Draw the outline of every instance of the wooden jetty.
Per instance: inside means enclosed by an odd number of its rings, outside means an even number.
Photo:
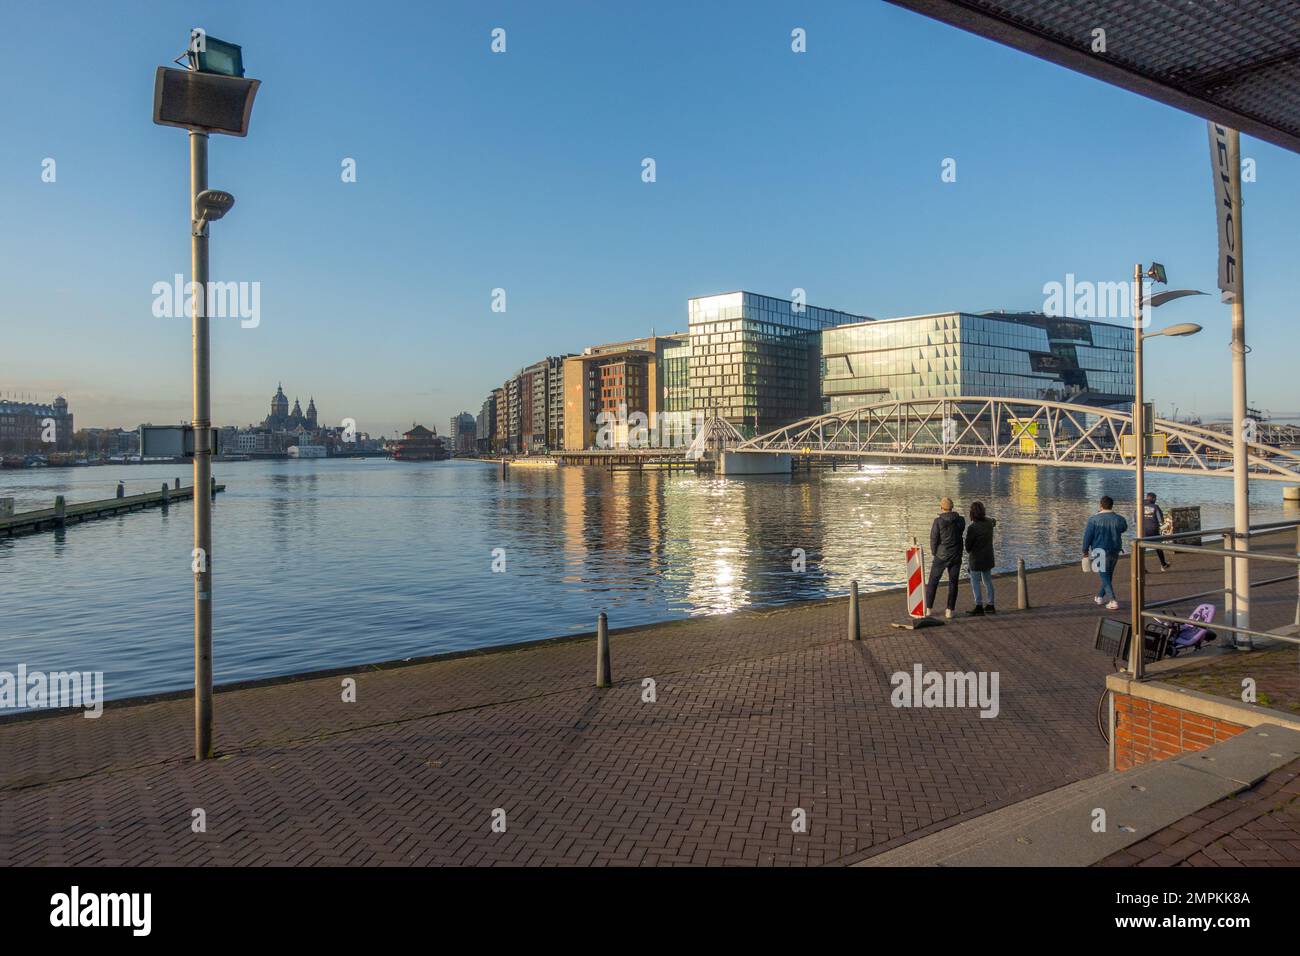
[[[193,499],[194,487],[164,486],[158,491],[78,503],[66,503],[62,495],[57,497],[53,508],[32,511],[0,517],[0,537],[9,537],[58,529],[70,524],[155,507],[164,507],[173,502]],[[226,485],[213,483],[213,494],[223,491]]]
[[[597,467],[610,471],[641,471],[650,470],[675,471],[698,471],[711,469],[713,463],[687,459],[685,449],[637,448],[620,448],[552,452],[551,456],[563,464]]]

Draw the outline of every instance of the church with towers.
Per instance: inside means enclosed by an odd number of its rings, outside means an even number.
[[[309,401],[305,415],[296,397],[291,410],[287,397],[279,383],[276,393],[271,399],[270,414],[262,423],[262,427],[274,431],[295,431],[300,428],[307,431],[316,431],[318,427],[318,418],[313,396]]]

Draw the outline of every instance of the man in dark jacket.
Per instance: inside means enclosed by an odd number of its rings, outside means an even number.
[[[1146,492],[1144,499],[1144,506],[1142,522],[1142,537],[1152,537],[1161,534],[1161,528],[1165,520],[1164,512],[1156,502],[1158,496],[1153,492]],[[1164,551],[1156,548],[1155,552],[1162,571],[1168,571],[1170,567]],[[1143,568],[1146,569],[1146,557],[1147,551],[1143,549],[1142,554]]]
[[[965,520],[961,515],[953,511],[953,502],[948,496],[940,501],[941,513],[933,522],[930,535],[930,544],[932,555],[932,564],[926,587],[926,604],[927,614],[933,608],[939,583],[946,569],[948,575],[948,590],[945,617],[951,620],[957,602],[959,575],[962,561]]]

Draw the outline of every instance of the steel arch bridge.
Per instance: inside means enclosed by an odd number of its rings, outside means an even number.
[[[808,418],[732,446],[737,452],[780,452],[806,456],[920,458],[958,461],[1117,469],[1133,469],[1135,461],[1131,414],[1108,408],[1040,400],[985,397],[882,402]],[[1232,437],[1208,428],[1156,418],[1152,430],[1156,435],[1145,468],[1153,472],[1232,476]],[[1248,441],[1250,477],[1300,483],[1300,453]]]

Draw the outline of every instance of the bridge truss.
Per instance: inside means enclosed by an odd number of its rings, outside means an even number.
[[[812,417],[735,445],[735,451],[778,452],[809,456],[905,458],[1097,468],[1132,469],[1135,463],[1131,414],[1114,409],[1041,400],[988,397],[882,402]],[[1232,476],[1232,437],[1208,428],[1156,418],[1145,469],[1156,472]],[[1300,453],[1253,441],[1248,443],[1250,477],[1300,483]]]

